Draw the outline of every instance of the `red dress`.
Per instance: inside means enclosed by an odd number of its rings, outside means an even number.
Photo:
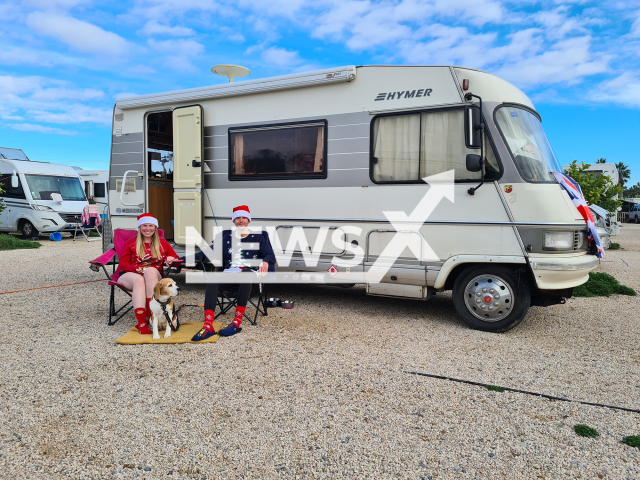
[[[150,244],[145,243],[145,254],[144,258],[138,257],[136,247],[136,235],[127,241],[124,246],[122,255],[120,259],[119,266],[122,273],[127,272],[132,272],[136,273],[137,269],[141,267],[151,267],[156,268],[162,275],[162,265],[168,256],[178,258],[178,256],[169,243],[164,239],[160,237],[160,258],[156,258],[152,257],[150,249]]]

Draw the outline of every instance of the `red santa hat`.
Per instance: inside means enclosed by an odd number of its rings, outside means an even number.
[[[137,227],[139,228],[141,225],[146,224],[151,224],[157,227],[158,227],[158,220],[152,215],[148,213],[143,213],[137,217]]]
[[[234,220],[239,217],[245,217],[249,219],[250,222],[251,220],[251,215],[249,209],[249,207],[245,205],[240,205],[242,206],[238,206],[233,209],[232,220]]]

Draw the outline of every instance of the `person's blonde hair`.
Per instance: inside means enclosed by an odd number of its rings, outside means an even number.
[[[150,249],[152,257],[157,259],[161,258],[160,246],[160,242],[158,233],[158,229],[156,226],[154,233],[151,238],[150,245]],[[137,256],[141,259],[143,259],[145,255],[144,237],[143,236],[139,228],[136,241],[136,248]]]

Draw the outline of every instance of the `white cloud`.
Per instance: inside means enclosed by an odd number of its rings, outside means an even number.
[[[598,102],[615,103],[627,107],[631,107],[640,108],[640,71],[634,72],[626,72],[613,79],[602,82],[590,91],[589,97]]]
[[[158,35],[173,36],[177,37],[184,36],[191,36],[195,35],[195,31],[190,28],[178,26],[171,27],[167,25],[160,24],[155,20],[150,20],[145,24],[143,28],[138,31],[138,34],[147,36]]]
[[[200,56],[205,50],[203,45],[194,40],[180,39],[160,41],[150,39],[148,42],[149,46],[165,57],[164,64],[178,74],[197,72],[202,71],[191,63],[193,59]]]
[[[22,131],[26,131],[42,133],[48,134],[69,135],[77,135],[78,132],[70,130],[64,130],[59,128],[51,127],[35,124],[25,123],[20,124],[10,124],[9,126],[14,129]]]
[[[116,56],[127,52],[127,41],[115,33],[107,31],[93,24],[62,14],[37,11],[28,15],[26,21],[27,26],[42,35],[53,37],[80,52],[112,55]]]
[[[585,36],[566,39],[556,43],[542,53],[519,59],[512,63],[508,63],[496,69],[494,73],[521,87],[531,87],[563,83],[569,85],[578,83],[588,76],[606,72],[609,68],[610,56],[594,56],[590,51],[591,37]]]
[[[61,88],[49,88],[43,89],[34,92],[31,98],[35,100],[45,100],[49,101],[54,100],[60,100],[65,99],[77,101],[96,100],[100,99],[104,97],[104,92],[94,89],[83,89]]]
[[[640,10],[636,11],[632,14],[632,15],[635,19],[632,24],[630,31],[630,36],[635,37],[640,37]]]
[[[267,63],[279,67],[290,67],[299,64],[302,60],[296,51],[290,51],[283,48],[275,47],[271,47],[264,50],[261,55],[263,60]]]
[[[111,123],[111,109],[105,106],[82,103],[102,100],[105,96],[102,91],[95,89],[72,88],[68,82],[36,76],[23,77],[5,76],[0,76],[0,102],[2,103],[4,115],[16,115],[39,122],[68,124],[83,123],[103,124],[107,125]]]

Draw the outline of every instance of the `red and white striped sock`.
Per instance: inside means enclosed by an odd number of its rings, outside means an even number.
[[[239,328],[243,319],[243,317],[246,307],[237,306],[236,308],[234,320],[231,322],[234,324]]]
[[[203,328],[209,331],[210,332],[214,332],[213,322],[214,322],[215,315],[213,310],[207,309],[206,309],[204,313],[204,317],[205,317]]]

